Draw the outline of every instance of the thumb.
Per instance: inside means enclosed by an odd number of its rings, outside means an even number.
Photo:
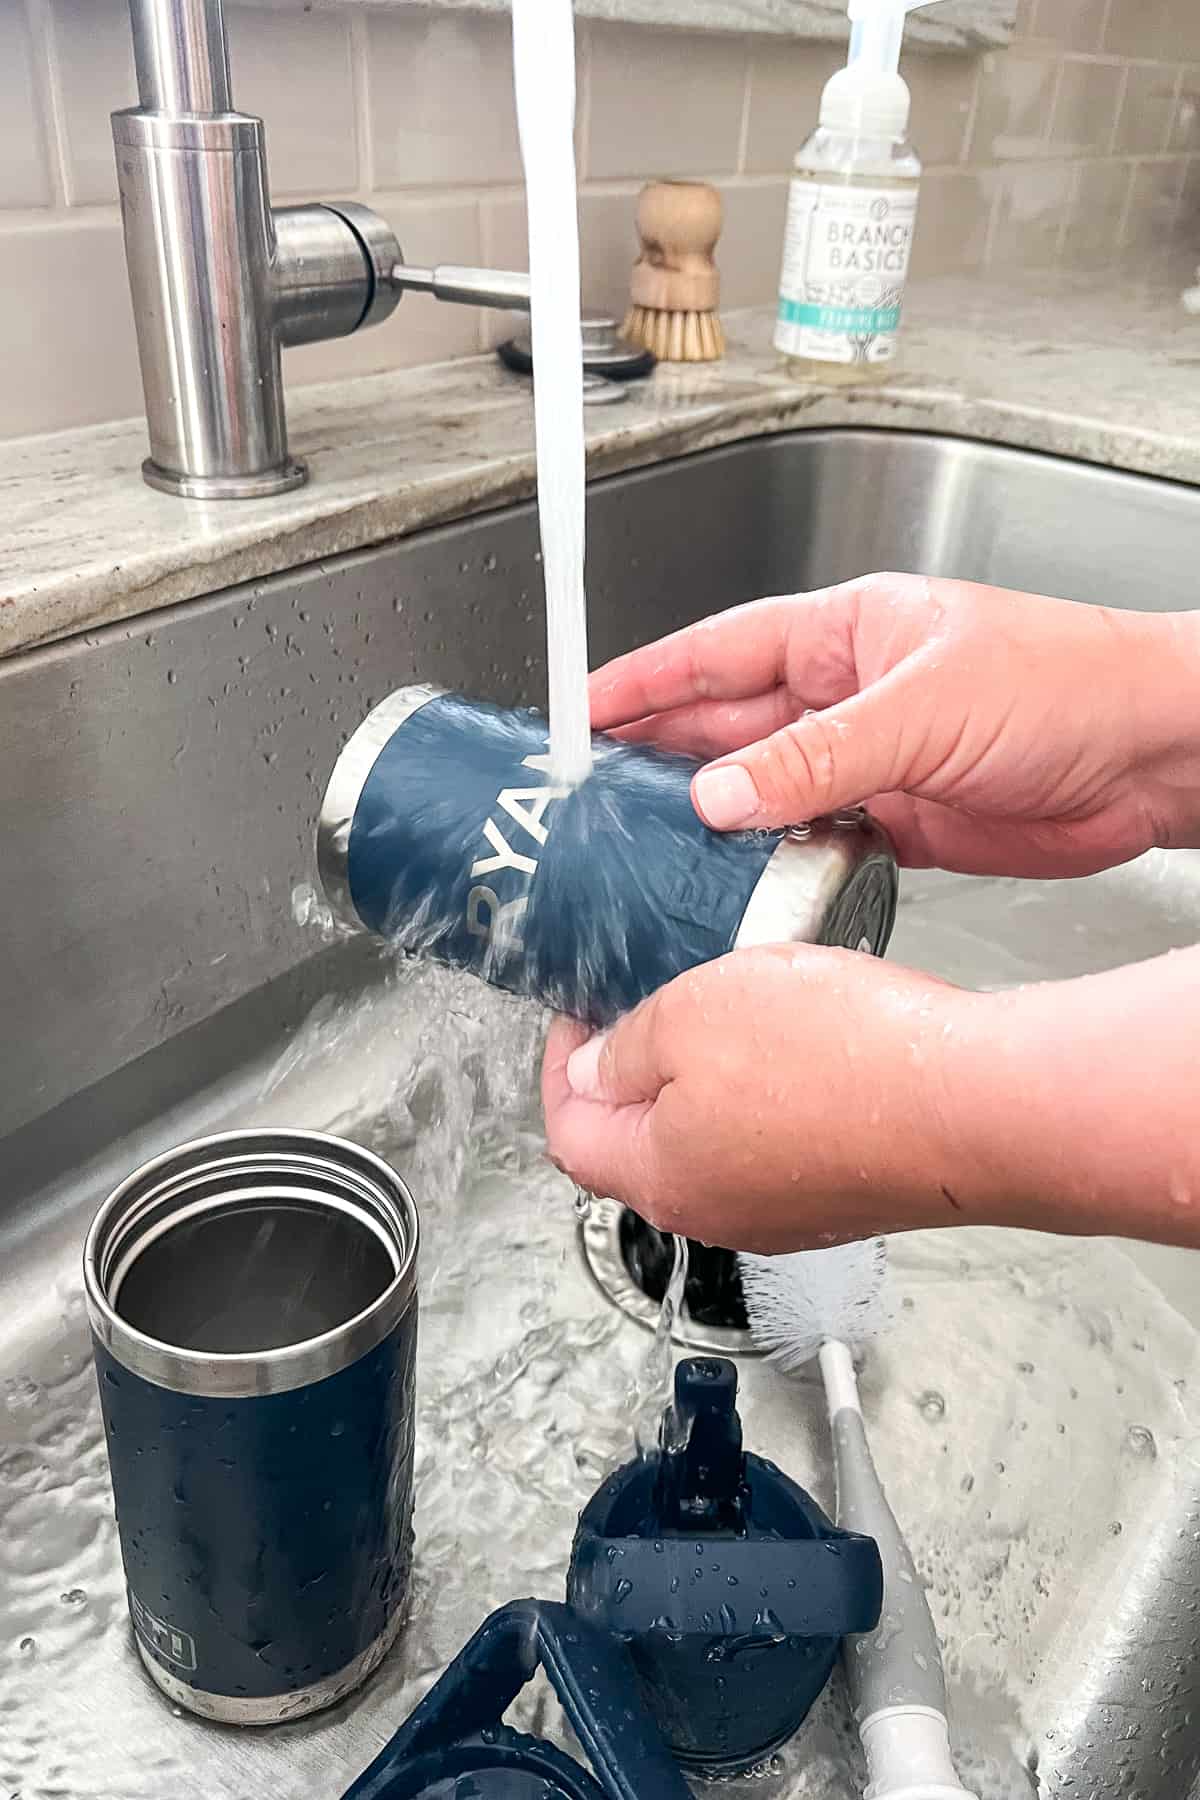
[[[664,1066],[664,1056],[670,1056],[670,1046],[662,1027],[662,1004],[659,994],[653,995],[610,1029],[596,1034],[572,1053],[565,1065],[569,1087],[576,1098],[618,1106],[626,1106],[653,1101],[672,1076]]]
[[[596,1035],[569,1054],[559,1076],[548,1080],[546,1091],[547,1144],[550,1157],[588,1191],[635,1205],[658,1185],[659,1157],[653,1133],[654,1102],[671,1077],[662,1065],[663,1054],[670,1055],[668,1035],[661,1025],[661,1009],[655,995],[607,1032]],[[555,1047],[560,1056],[569,1041],[560,1033]]]
[[[913,775],[918,743],[924,739],[922,709],[914,706],[903,681],[887,676],[869,689],[821,712],[810,712],[763,739],[700,770],[692,781],[692,801],[701,818],[712,830],[781,827],[819,817],[904,788]]]

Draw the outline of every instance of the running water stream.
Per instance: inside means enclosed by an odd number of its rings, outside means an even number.
[[[538,505],[546,605],[551,771],[557,781],[571,787],[586,779],[592,767],[587,684],[587,626],[584,578],[585,528],[585,465],[579,245],[574,144],[575,102],[575,56],[572,0],[512,0],[514,80],[527,198]]]
[[[575,109],[575,54],[572,0],[512,0],[515,93],[527,199],[538,506],[546,612],[551,774],[562,786],[575,786],[591,774],[592,760],[587,681],[587,623],[585,581],[585,461],[579,240],[574,143]],[[672,1371],[671,1334],[681,1303],[687,1263],[686,1241],[675,1238],[675,1269],[647,1365],[630,1398],[638,1447],[645,1452],[657,1442],[657,1422],[668,1397]]]

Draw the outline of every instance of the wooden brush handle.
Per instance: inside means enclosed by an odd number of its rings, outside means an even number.
[[[685,181],[656,181],[645,186],[639,198],[636,221],[642,248],[631,279],[632,304],[656,310],[684,312],[716,310],[719,299],[719,275],[712,256],[723,223],[720,193],[709,184]]]

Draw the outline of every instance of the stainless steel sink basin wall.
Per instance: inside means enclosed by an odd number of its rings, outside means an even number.
[[[311,872],[311,824],[321,785],[342,741],[377,697],[417,675],[505,700],[538,699],[545,686],[536,527],[530,507],[514,508],[0,662],[0,825],[6,897],[5,1013],[22,1023],[0,1043],[0,1134],[21,1125],[309,955],[312,938],[292,922],[290,894]],[[589,514],[589,587],[594,661],[735,601],[894,566],[1149,608],[1188,603],[1200,493],[1178,486],[985,446],[887,434],[825,432],[760,441],[605,482],[594,489]]]
[[[313,813],[337,748],[375,698],[417,675],[508,700],[539,698],[543,675],[535,521],[522,506],[0,663],[0,824],[7,912],[0,1004],[0,1795],[220,1800],[268,1791],[288,1800],[337,1794],[491,1605],[518,1592],[559,1593],[574,1514],[628,1434],[625,1393],[647,1342],[591,1285],[575,1247],[568,1191],[536,1161],[535,1017],[464,980],[393,968],[371,945],[326,940],[305,916]],[[108,1185],[148,1151],[216,1125],[263,1120],[347,1130],[391,1154],[414,1180],[425,1218],[417,1589],[410,1631],[360,1702],[267,1739],[232,1736],[169,1717],[129,1650],[79,1295],[78,1254],[86,1221]],[[913,1238],[895,1246],[902,1324],[869,1369],[867,1393],[882,1470],[933,1588],[962,1746],[987,1800],[1043,1794],[1184,1800],[1200,1762],[1200,1493],[1194,1257],[977,1233]],[[1189,604],[1200,494],[1171,485],[949,440],[841,431],[759,441],[599,484],[590,500],[589,579],[594,660],[734,601],[894,566],[1151,609]],[[892,954],[978,986],[1065,975],[1148,955],[1200,937],[1200,858],[1158,856],[1089,882],[1039,884],[910,878]],[[745,1365],[746,1435],[829,1502],[828,1459],[815,1388]],[[855,1772],[835,1691],[778,1769],[753,1786],[761,1797],[849,1795]]]

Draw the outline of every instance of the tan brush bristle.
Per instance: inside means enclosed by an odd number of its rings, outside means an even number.
[[[679,312],[631,306],[622,324],[622,335],[632,342],[652,351],[660,361],[700,362],[719,360],[724,354],[726,342],[718,314],[705,312]]]
[[[631,304],[622,333],[663,361],[692,363],[717,360],[724,355],[725,338],[716,311],[719,298],[719,277],[712,254],[721,230],[721,198],[715,187],[699,182],[652,182],[643,189],[637,208],[637,226],[642,248],[631,279]]]

